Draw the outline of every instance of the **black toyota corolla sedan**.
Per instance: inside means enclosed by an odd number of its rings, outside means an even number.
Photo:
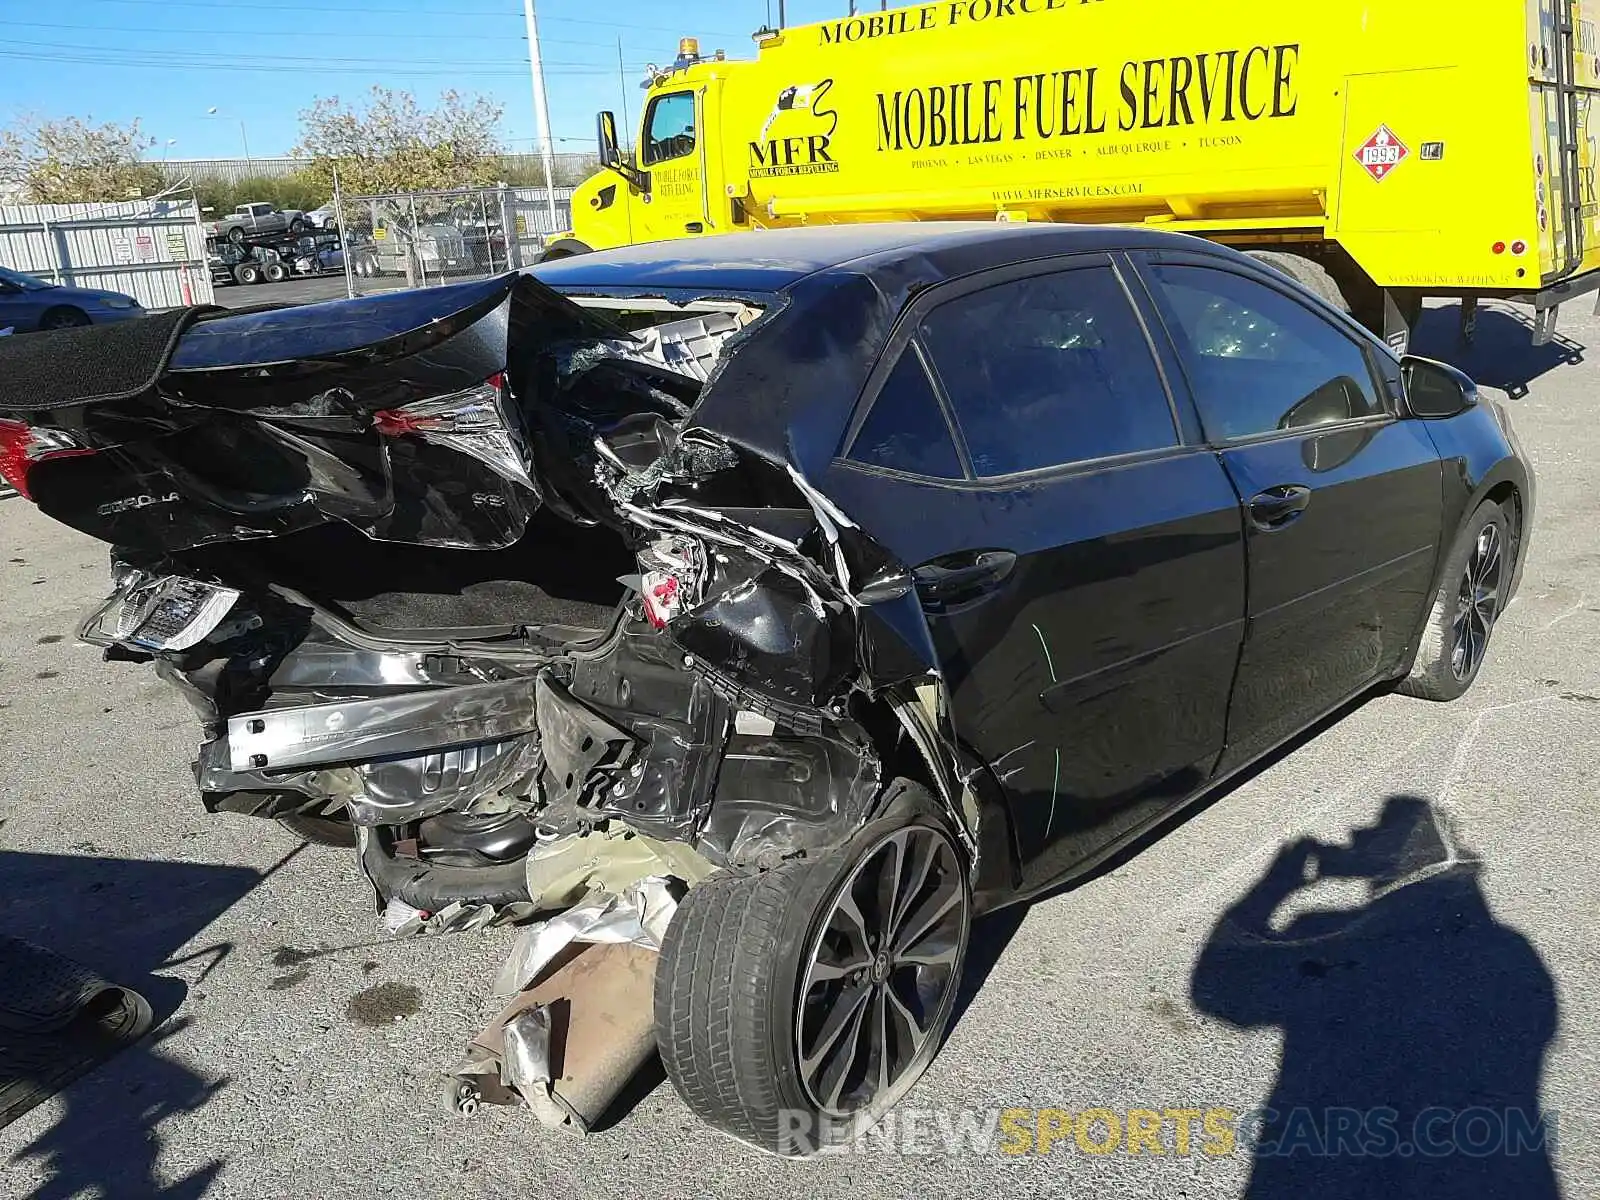
[[[280,819],[307,837],[352,843],[379,893],[418,909],[561,910],[585,895],[667,875],[684,889],[658,958],[654,1019],[662,1058],[688,1105],[714,1125],[765,1148],[795,1153],[853,1136],[903,1095],[930,1062],[949,1019],[973,916],[1075,877],[1351,699],[1384,687],[1446,701],[1470,687],[1520,575],[1534,510],[1534,481],[1503,410],[1453,368],[1392,352],[1273,263],[1185,237],[1107,228],[903,224],[725,236],[586,255],[502,279],[277,312],[170,315],[108,329],[43,335],[0,350],[0,471],[48,513],[113,545],[115,590],[83,630],[115,658],[153,662],[195,704],[205,731],[195,770],[206,807]]]

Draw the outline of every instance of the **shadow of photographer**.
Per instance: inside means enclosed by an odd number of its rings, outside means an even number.
[[[161,1127],[170,1118],[199,1111],[228,1081],[213,1077],[169,1046],[198,1017],[181,1012],[189,986],[171,971],[182,964],[198,965],[198,984],[227,959],[233,947],[227,941],[182,953],[204,929],[299,852],[298,847],[265,872],[243,867],[97,856],[0,851],[0,903],[9,915],[8,931],[85,965],[146,997],[155,1015],[154,1030],[59,1091],[48,1126],[24,1115],[11,1130],[0,1158],[0,1179],[12,1168],[30,1166],[41,1176],[29,1200],[61,1200],[86,1194],[196,1200],[209,1192],[225,1161],[213,1156],[179,1174],[162,1162],[167,1139]],[[23,1194],[18,1181],[0,1189],[7,1196]],[[0,1062],[0,1077],[18,1065]]]
[[[1286,846],[1258,883],[1220,918],[1196,964],[1190,987],[1197,1009],[1238,1027],[1278,1026],[1284,1033],[1277,1083],[1264,1109],[1240,1120],[1239,1146],[1254,1153],[1247,1196],[1258,1200],[1405,1197],[1409,1200],[1467,1196],[1546,1200],[1560,1195],[1552,1162],[1554,1122],[1541,1114],[1539,1096],[1544,1053],[1557,1027],[1557,1001],[1551,976],[1528,939],[1494,919],[1480,885],[1481,863],[1464,851],[1440,813],[1422,798],[1390,796],[1375,824],[1355,830],[1344,847],[1306,839]]]

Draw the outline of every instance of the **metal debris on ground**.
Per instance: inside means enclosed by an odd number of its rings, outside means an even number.
[[[394,896],[389,900],[383,914],[384,927],[392,936],[405,937],[442,933],[453,933],[488,928],[517,925],[528,921],[538,910],[537,904],[527,901],[501,905],[455,902],[434,913],[423,911]]]
[[[497,988],[501,995],[515,993],[505,1009],[470,1043],[465,1058],[448,1076],[448,1095],[455,1110],[470,1115],[482,1103],[528,1107],[543,1124],[587,1133],[654,1050],[653,987],[656,953],[682,893],[682,885],[665,877],[650,877],[629,886],[620,895],[603,893],[523,932],[499,977]]]

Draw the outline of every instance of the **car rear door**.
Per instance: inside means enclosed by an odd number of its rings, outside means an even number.
[[[1092,254],[965,280],[926,292],[893,337],[828,482],[829,493],[917,574],[919,596],[949,685],[957,734],[990,768],[1011,800],[1028,886],[1043,885],[1158,815],[1210,778],[1223,744],[1228,696],[1243,635],[1244,555],[1239,507],[1224,469],[1201,443],[1194,417],[1175,410],[1163,379],[1172,364],[1160,361],[1113,258]]]
[[[1420,423],[1396,417],[1397,364],[1364,335],[1272,273],[1217,255],[1154,252],[1134,255],[1173,342],[1202,424],[1237,491],[1244,514],[1249,566],[1249,626],[1229,715],[1228,746],[1220,769],[1228,771],[1280,743],[1361,690],[1397,672],[1430,596],[1441,531],[1441,468],[1434,446]]]

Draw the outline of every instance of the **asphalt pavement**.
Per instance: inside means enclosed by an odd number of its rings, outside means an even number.
[[[280,283],[264,283],[256,285],[216,285],[214,303],[227,308],[239,308],[263,304],[288,304],[295,305],[347,298],[346,280],[342,274],[313,277],[292,277]],[[356,279],[357,295],[364,295],[382,291],[398,290],[406,286],[402,277],[380,277],[375,279]]]
[[[1260,1162],[1222,1137],[1134,1152],[1127,1137],[1106,1154],[1105,1117],[1038,1153],[1040,1127],[1073,1129],[1071,1114],[1102,1108],[1123,1127],[1130,1109],[1246,1115],[1273,1101],[1344,1111],[1419,1099],[1451,1117],[1513,1095],[1560,1131],[1554,1161],[1565,1196],[1600,1195],[1600,1133],[1592,1107],[1600,1077],[1600,860],[1593,826],[1600,761],[1600,372],[1588,359],[1600,321],[1563,313],[1563,344],[1537,351],[1508,309],[1486,312],[1473,350],[1457,345],[1452,310],[1431,311],[1418,348],[1459,361],[1511,395],[1510,409],[1539,474],[1539,512],[1521,596],[1499,624],[1483,676],[1466,699],[1446,706],[1386,694],[1362,704],[1091,882],[984,922],[974,935],[971,999],[898,1124],[856,1153],[796,1164],[765,1157],[698,1125],[657,1071],[645,1075],[609,1128],[584,1139],[547,1131],[513,1110],[447,1116],[437,1079],[494,1009],[489,986],[513,935],[500,931],[396,942],[385,937],[350,853],[304,846],[273,824],[201,811],[188,771],[197,729],[181,698],[144,666],[104,663],[72,635],[106,587],[106,548],[54,525],[20,499],[0,501],[0,898],[9,933],[36,939],[146,993],[164,1022],[153,1036],[0,1133],[0,1196],[431,1197],[914,1195],[1216,1198],[1254,1196],[1363,1195],[1362,1189],[1316,1188],[1323,1161]],[[1244,913],[1304,864],[1306,842],[1343,847],[1422,814],[1447,833],[1404,841],[1414,869],[1354,898],[1332,882],[1308,904],[1334,910],[1383,893],[1397,932],[1358,914],[1299,939],[1243,937]],[[1550,1196],[1491,1155],[1446,1163],[1457,1196]],[[1450,862],[1446,888],[1428,862]]]

